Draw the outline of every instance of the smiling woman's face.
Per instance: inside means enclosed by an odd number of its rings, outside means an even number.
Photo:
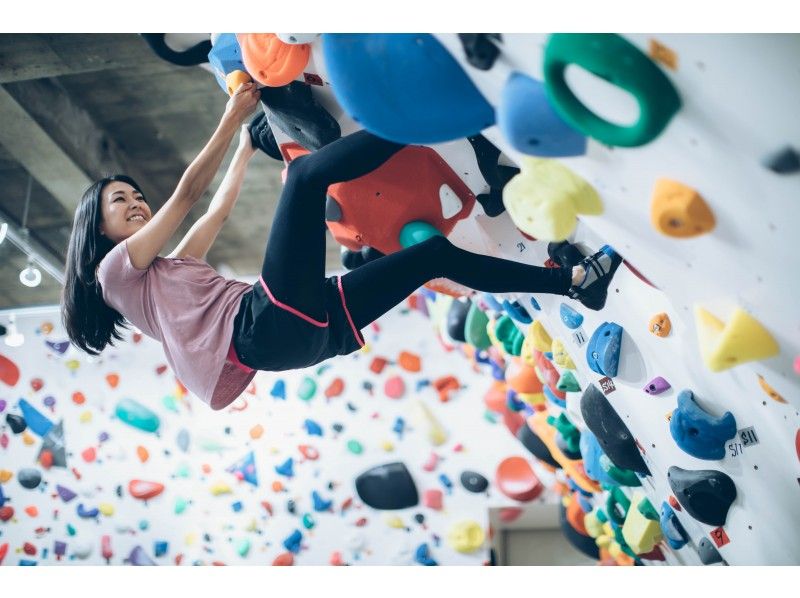
[[[130,237],[153,217],[149,206],[141,193],[128,183],[117,181],[112,181],[105,186],[101,193],[101,208],[102,220],[99,231],[110,240],[116,244]]]

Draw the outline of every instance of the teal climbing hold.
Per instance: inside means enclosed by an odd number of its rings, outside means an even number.
[[[432,225],[423,221],[413,221],[404,225],[400,231],[399,242],[402,247],[406,248],[424,241],[435,236],[442,236],[442,233]]]
[[[604,33],[586,33],[582,34],[554,34],[549,37],[544,53],[544,65],[545,89],[557,112],[565,121],[582,133],[607,145],[629,147],[644,145],[657,137],[681,107],[681,100],[676,89],[660,68],[646,55],[635,46],[619,35]],[[570,64],[576,65],[632,94],[639,104],[639,119],[631,126],[619,126],[600,117],[586,107],[571,90],[565,79],[565,71]]]
[[[363,453],[363,446],[358,440],[352,439],[347,442],[347,449],[352,453],[357,455]]]
[[[485,312],[478,307],[477,303],[472,303],[466,318],[464,329],[464,333],[466,341],[475,347],[480,350],[489,348],[492,344],[487,332],[487,326],[489,319]]]
[[[713,416],[703,409],[697,402],[691,390],[685,389],[678,395],[678,406],[673,412],[670,421],[670,432],[677,445],[685,452],[700,459],[711,460],[719,460],[725,456],[725,441],[734,436],[737,430],[735,419],[731,412],[726,412],[720,417]]]
[[[571,370],[565,370],[561,375],[556,385],[557,390],[564,392],[579,392],[581,388],[574,375]]]
[[[123,398],[117,405],[115,411],[115,415],[123,422],[146,432],[156,432],[160,425],[160,420],[157,414],[137,401],[127,398]]]
[[[302,381],[299,387],[298,391],[298,395],[300,399],[304,401],[308,401],[312,399],[316,392],[317,388],[317,384],[314,379],[309,377],[305,377]]]

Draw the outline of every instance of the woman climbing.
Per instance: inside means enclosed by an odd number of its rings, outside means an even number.
[[[121,174],[96,181],[85,193],[76,212],[68,252],[62,311],[64,323],[73,344],[94,355],[122,337],[116,326],[126,327],[126,319],[147,335],[161,342],[167,359],[180,381],[214,410],[223,409],[240,395],[258,370],[277,371],[311,366],[335,355],[345,355],[365,345],[360,330],[392,308],[425,282],[442,276],[479,291],[549,293],[574,297],[593,310],[603,308],[609,282],[622,259],[608,246],[571,269],[543,268],[471,253],[454,246],[444,236],[436,236],[408,248],[374,260],[342,276],[325,277],[325,201],[328,185],[349,181],[373,171],[404,147],[360,130],[290,162],[270,234],[259,280],[252,285],[222,277],[203,259],[237,199],[248,160],[263,143],[267,118],[256,117],[249,128],[240,126],[258,101],[258,90],[246,83],[233,94],[213,136],[184,174],[171,198],[153,215],[137,183]],[[198,220],[171,255],[163,259],[159,253],[211,182],[236,131],[241,128],[240,143],[230,167],[206,214]]]

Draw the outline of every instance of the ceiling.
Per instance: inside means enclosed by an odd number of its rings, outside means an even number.
[[[20,238],[27,190],[31,190],[27,224],[31,249],[63,272],[73,213],[85,188],[94,180],[112,172],[126,173],[138,181],[155,210],[170,196],[182,173],[212,135],[227,100],[211,73],[199,67],[177,67],[157,57],[137,34],[0,34],[0,222],[7,222]],[[238,202],[206,259],[226,276],[253,276],[260,271],[264,250],[281,185],[281,163],[259,152],[251,163]],[[0,246],[0,309],[59,303],[61,285],[42,268],[42,283],[33,289],[19,283],[19,273],[26,266],[27,256],[7,239]],[[166,255],[206,209],[232,155],[234,143],[211,186],[162,254]],[[338,244],[328,235],[328,271],[340,269]]]

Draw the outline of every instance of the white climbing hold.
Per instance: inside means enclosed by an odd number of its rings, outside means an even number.
[[[447,184],[443,184],[439,189],[439,196],[441,205],[442,215],[445,220],[455,216],[462,210],[463,204],[459,198],[451,188]]]

